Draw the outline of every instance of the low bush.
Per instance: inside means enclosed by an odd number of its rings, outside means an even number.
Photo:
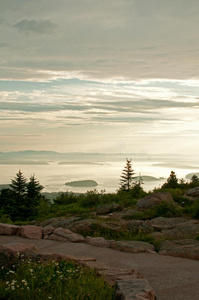
[[[67,300],[76,299],[92,299],[98,300],[105,299],[109,300],[113,299],[114,290],[105,283],[103,278],[99,276],[92,270],[84,267],[78,266],[73,263],[64,261],[58,262],[54,261],[43,264],[37,261],[28,260],[14,265],[9,269],[2,267],[0,271],[0,289],[1,299],[19,300],[34,299],[44,300],[51,299]]]

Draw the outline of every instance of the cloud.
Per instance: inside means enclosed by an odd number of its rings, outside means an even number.
[[[48,20],[43,20],[39,21],[33,20],[28,20],[24,19],[14,25],[14,27],[20,30],[20,31],[29,32],[33,32],[39,34],[52,34],[57,26],[55,24]]]
[[[78,72],[91,79],[136,80],[153,78],[172,79],[193,79],[198,77],[199,57],[198,49],[199,45],[198,19],[199,1],[192,0],[191,3],[179,0],[175,1],[165,1],[153,0],[149,3],[145,0],[136,1],[118,0],[103,1],[91,0],[82,1],[78,0],[71,1],[67,0],[20,1],[10,0],[1,4],[1,11],[2,17],[7,23],[0,26],[1,42],[7,44],[1,66],[0,77],[6,79],[11,78],[20,79],[47,80],[52,77],[49,72],[43,73],[39,71],[64,72]],[[47,37],[44,42],[42,38],[44,33]],[[22,36],[22,32],[31,33]],[[15,24],[10,26],[7,24]]]

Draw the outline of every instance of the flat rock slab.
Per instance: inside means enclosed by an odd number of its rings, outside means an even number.
[[[20,235],[20,233],[21,227],[19,226],[14,225],[10,224],[8,224],[0,223],[0,235]]]
[[[85,238],[81,235],[76,233],[74,233],[68,229],[65,229],[61,227],[56,229],[55,229],[52,235],[49,236],[49,240],[50,239],[61,241],[67,241],[74,242],[78,243],[85,242]]]
[[[159,254],[187,258],[198,260],[199,260],[199,241],[194,240],[190,239],[185,239],[187,240],[170,241],[168,240],[163,242],[161,245],[159,252]]]
[[[121,251],[133,253],[149,252],[154,251],[155,253],[155,247],[152,245],[146,242],[136,241],[114,241],[110,242],[110,248]]]
[[[12,252],[17,253],[26,253],[24,252],[33,253],[38,253],[38,248],[34,246],[36,245],[31,244],[15,243],[11,243],[7,244],[3,244],[2,247],[5,249],[11,250]]]
[[[112,242],[111,240],[107,240],[102,237],[91,237],[87,236],[86,239],[86,243],[87,243],[94,246],[99,247],[108,248],[110,247],[110,243]]]
[[[21,231],[20,235],[25,238],[30,239],[42,239],[43,235],[43,228],[38,226],[28,225],[24,226],[21,226]]]
[[[118,300],[142,300],[146,299],[151,300],[155,300],[156,298],[154,291],[149,284],[149,282],[147,280],[143,279],[135,279],[133,280],[118,280],[116,284],[116,290],[117,288],[115,299]]]
[[[158,217],[156,218],[155,218],[151,220],[151,225],[155,228],[153,229],[158,229],[162,230],[167,229],[171,229],[175,227],[177,225],[182,223],[187,222],[187,219],[179,217],[175,218]]]

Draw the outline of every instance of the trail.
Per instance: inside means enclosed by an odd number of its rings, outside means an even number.
[[[0,244],[4,244],[17,242],[29,244],[33,244],[38,248],[40,253],[51,254],[53,253],[70,255],[80,257],[89,257],[96,258],[98,262],[103,262],[111,267],[126,268],[130,268],[139,270],[149,282],[155,291],[157,296],[157,300],[199,300],[199,261],[155,254],[151,253],[140,253],[136,254],[123,252],[107,248],[101,248],[82,243],[61,242],[48,240],[31,240],[16,236],[0,236]]]

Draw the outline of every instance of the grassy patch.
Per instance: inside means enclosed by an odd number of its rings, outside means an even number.
[[[79,266],[73,263],[63,261],[59,263],[55,261],[43,264],[37,261],[28,260],[14,265],[9,270],[2,267],[0,271],[1,278],[0,283],[0,289],[1,299],[22,300],[33,299],[44,300],[51,299],[70,300],[77,299],[81,300],[88,299],[98,300],[105,299],[109,300],[113,299],[114,289],[108,286],[104,281],[102,277],[96,275],[96,274],[93,270]]]

